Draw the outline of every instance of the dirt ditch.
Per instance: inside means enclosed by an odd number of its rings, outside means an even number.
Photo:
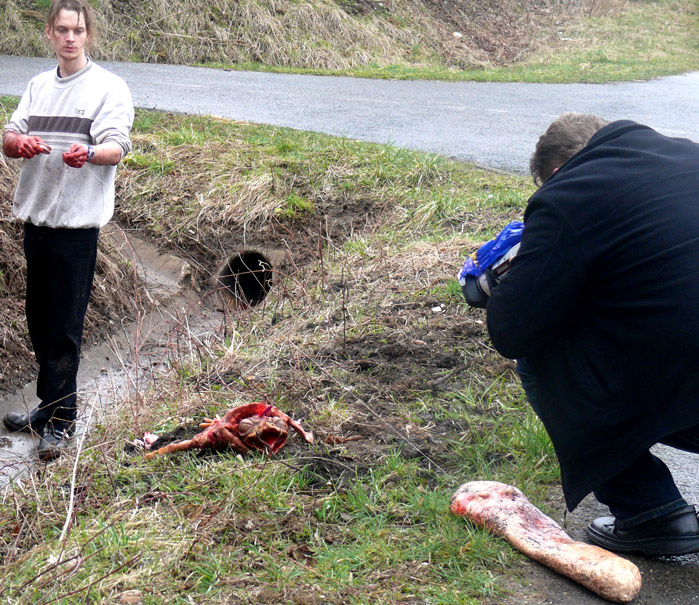
[[[141,291],[145,299],[139,306],[142,310],[136,321],[129,319],[118,321],[115,315],[96,335],[94,330],[90,332],[91,338],[83,348],[78,378],[79,388],[80,422],[77,441],[88,422],[113,406],[124,402],[136,391],[144,388],[153,377],[168,366],[167,348],[186,317],[191,330],[197,333],[209,333],[214,336],[222,330],[223,316],[214,304],[205,305],[192,291],[181,287],[182,275],[187,275],[187,263],[169,254],[158,252],[156,248],[133,234],[128,235],[113,225],[105,229],[100,237],[132,262],[144,281],[145,289]],[[19,433],[7,433],[3,426],[3,435],[0,444],[0,485],[33,467],[35,442],[33,437]],[[36,381],[27,382],[18,390],[6,389],[6,394],[0,401],[0,415],[13,411],[31,409],[35,404]],[[20,376],[30,376],[31,366],[21,372]]]
[[[304,353],[276,372],[277,390],[284,390],[288,399],[301,401],[302,407],[316,407],[328,398],[343,398],[352,411],[341,427],[322,427],[317,434],[326,447],[323,458],[308,460],[312,470],[321,477],[338,484],[384,458],[391,449],[403,447],[408,455],[422,458],[428,468],[444,464],[445,444],[438,436],[463,431],[463,427],[424,412],[420,420],[431,425],[427,431],[406,420],[399,403],[409,400],[415,392],[441,388],[446,374],[458,379],[465,369],[463,348],[475,349],[485,336],[482,319],[464,316],[456,320],[446,315],[437,300],[429,299],[387,306],[374,320],[393,333],[388,337],[370,333],[345,337],[331,344],[311,344]],[[107,336],[84,347],[79,376],[82,426],[90,418],[145,388],[150,380],[169,365],[168,349],[176,343],[185,323],[187,332],[203,339],[223,339],[230,313],[261,303],[269,291],[272,271],[299,271],[313,253],[295,246],[299,256],[292,259],[288,240],[276,247],[227,242],[224,247],[232,252],[217,262],[199,260],[194,255],[184,259],[156,248],[132,232],[114,226],[103,231],[102,240],[129,259],[145,283],[138,321],[111,322]],[[25,434],[7,434],[0,445],[2,472],[8,479],[27,469],[33,457],[34,440]],[[202,390],[248,378],[246,364],[234,361],[208,375],[196,377]],[[0,413],[34,407],[34,381],[0,399]],[[483,354],[475,362],[481,371],[493,377],[512,370],[511,362]],[[311,363],[326,369],[326,375],[316,383],[318,394],[297,379]],[[194,422],[162,435],[158,445],[189,437],[200,430]],[[351,387],[331,377],[332,368],[340,368],[354,378]],[[301,330],[311,334],[319,327],[313,321],[302,324]],[[330,289],[342,290],[347,284],[331,284]],[[249,280],[250,264],[256,276]],[[22,375],[32,375],[30,365]],[[261,383],[264,375],[252,379]]]

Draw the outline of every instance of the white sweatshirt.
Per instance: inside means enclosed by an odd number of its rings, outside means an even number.
[[[114,209],[114,179],[117,166],[100,166],[87,163],[80,169],[70,167],[63,162],[62,155],[73,143],[92,144],[115,142],[122,147],[122,157],[132,149],[129,134],[135,116],[131,95],[125,81],[89,60],[86,67],[69,77],[59,78],[55,69],[37,75],[30,82],[16,110],[4,130],[41,137],[51,148],[51,154],[38,154],[30,160],[23,160],[13,208],[14,216],[38,226],[73,228],[102,227],[111,219]]]

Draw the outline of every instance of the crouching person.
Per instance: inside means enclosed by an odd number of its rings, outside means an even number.
[[[124,81],[100,67],[87,57],[86,49],[95,37],[93,16],[88,0],[54,0],[50,5],[45,34],[56,52],[58,67],[33,77],[3,133],[2,147],[6,157],[23,159],[13,209],[15,216],[24,222],[24,248],[27,265],[26,312],[29,334],[39,367],[37,386],[39,405],[28,413],[14,412],[4,416],[4,424],[11,431],[33,431],[41,437],[38,447],[39,458],[51,459],[61,454],[74,430],[77,412],[77,376],[84,320],[95,270],[99,229],[110,220],[114,209],[114,180],[117,164],[131,148],[129,135],[134,115],[131,95]]]
[[[561,465],[563,491],[570,511],[591,491],[614,515],[591,521],[587,531],[591,541],[609,550],[654,555],[677,555],[699,551],[699,525],[695,508],[683,499],[666,465],[648,450],[658,442],[699,454],[699,230],[699,145],[685,139],[669,138],[643,125],[626,120],[608,123],[592,115],[566,114],[557,119],[540,138],[530,164],[535,182],[541,186],[527,204],[520,250],[487,302],[487,325],[494,346],[503,356],[519,359],[518,368],[533,407],[547,429]]]

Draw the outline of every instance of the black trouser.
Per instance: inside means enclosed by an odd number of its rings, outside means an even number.
[[[668,468],[664,462],[647,450],[637,459],[618,474],[595,489],[594,494],[598,501],[607,505],[616,519],[617,527],[624,529],[675,511],[687,504],[681,495]],[[674,433],[659,442],[692,453],[699,453],[699,425]],[[536,379],[527,359],[517,359],[517,370],[527,397],[533,408],[537,409]]]
[[[594,493],[597,500],[609,506],[611,512],[617,519],[617,527],[624,529],[675,511],[687,504],[681,495],[668,468],[664,462],[647,450],[640,457],[618,474],[595,489]],[[699,425],[673,434],[661,440],[660,443],[694,453],[699,453]]]
[[[39,367],[37,395],[40,400],[35,424],[45,424],[54,419],[54,425],[67,426],[77,418],[77,376],[84,321],[96,265],[98,229],[60,229],[40,227],[25,222],[24,247],[27,265],[26,314],[29,333]]]

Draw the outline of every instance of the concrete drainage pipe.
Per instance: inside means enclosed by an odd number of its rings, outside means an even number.
[[[233,300],[234,304],[242,308],[253,307],[262,302],[271,289],[273,272],[271,264],[264,255],[256,251],[244,251],[233,254],[223,263],[217,274],[216,280],[219,290],[227,297]]]

